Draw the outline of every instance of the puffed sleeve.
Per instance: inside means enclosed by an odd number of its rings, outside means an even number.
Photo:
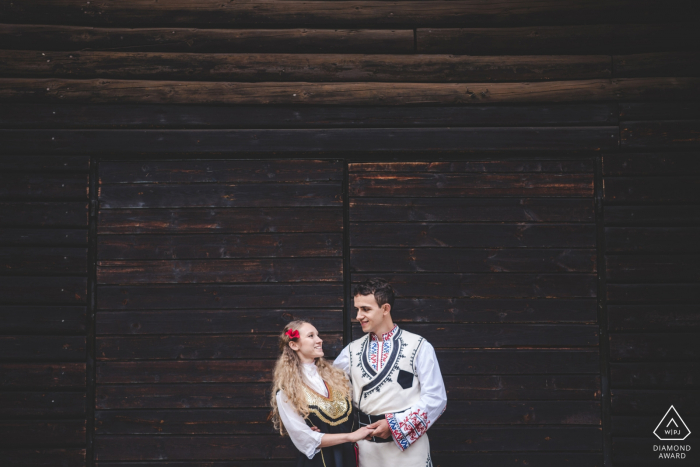
[[[336,359],[334,361],[332,365],[344,371],[349,378],[350,376],[350,362],[349,345],[344,347]]]
[[[394,413],[387,413],[386,418],[395,442],[401,451],[405,450],[425,433],[432,424],[441,416],[445,409],[447,400],[445,387],[433,346],[425,340],[418,351],[414,364],[417,378],[420,384],[420,399],[416,404],[403,411]]]
[[[285,427],[293,443],[299,451],[311,459],[320,451],[320,444],[323,433],[313,431],[305,422],[304,420],[288,402],[281,389],[276,395],[277,404],[281,420]]]

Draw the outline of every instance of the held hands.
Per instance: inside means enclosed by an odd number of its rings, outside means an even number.
[[[366,427],[374,429],[374,433],[371,435],[373,436],[385,439],[389,438],[391,436],[391,432],[388,423],[386,419],[382,419],[369,425]]]
[[[349,442],[354,442],[358,441],[362,439],[369,440],[372,436],[376,436],[375,428],[371,428],[371,425],[367,426],[364,426],[353,432],[348,433],[349,438]],[[311,427],[311,431],[320,432],[320,429],[314,426],[315,427]]]

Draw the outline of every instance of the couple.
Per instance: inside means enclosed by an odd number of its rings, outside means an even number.
[[[323,358],[322,341],[313,325],[301,320],[289,322],[280,337],[281,354],[274,369],[271,418],[276,429],[283,435],[288,433],[298,451],[297,466],[348,467],[421,467],[432,466],[427,430],[446,409],[446,392],[433,346],[422,337],[399,328],[392,321],[391,314],[395,293],[386,280],[373,278],[356,285],[353,291],[355,310],[365,335],[346,346],[332,365]]]

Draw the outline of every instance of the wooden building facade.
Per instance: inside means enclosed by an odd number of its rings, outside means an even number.
[[[294,446],[274,432],[267,418],[277,333],[292,318],[308,319],[321,331],[329,358],[362,332],[353,322],[351,284],[373,275],[390,279],[398,294],[393,315],[399,325],[425,336],[435,346],[448,392],[447,410],[429,433],[435,466],[606,467],[660,465],[652,431],[672,404],[693,433],[682,443],[694,447],[677,465],[697,465],[700,448],[693,440],[700,427],[700,107],[699,20],[689,0],[505,0],[500,2],[469,0],[178,0],[0,0],[0,467],[281,467],[293,465]]]

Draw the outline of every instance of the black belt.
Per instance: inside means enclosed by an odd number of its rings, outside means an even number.
[[[386,418],[385,414],[377,415],[370,415],[363,412],[357,409],[357,411],[359,418],[359,426],[365,426]],[[380,437],[376,437],[372,436],[370,441],[378,443],[385,443],[392,442],[392,437],[390,436],[385,439]]]

